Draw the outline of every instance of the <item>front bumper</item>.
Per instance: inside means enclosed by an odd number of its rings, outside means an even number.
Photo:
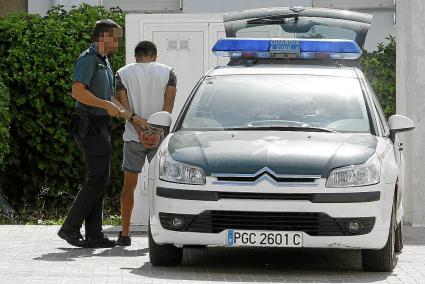
[[[274,231],[303,231],[303,246],[314,248],[345,248],[378,249],[383,248],[387,240],[391,215],[394,188],[393,184],[379,184],[360,188],[340,189],[326,189],[323,183],[314,188],[301,187],[291,188],[278,188],[271,186],[248,188],[239,187],[205,186],[185,186],[167,183],[160,181],[156,184],[151,197],[150,216],[150,222],[152,235],[155,242],[160,244],[171,243],[179,246],[186,245],[206,245],[227,246],[227,229]],[[190,225],[183,231],[174,230],[167,225],[173,216],[183,216]],[[173,187],[180,190],[183,195],[180,199],[161,196],[156,193],[157,188],[169,188]],[[359,220],[362,224],[362,231],[355,235],[347,233],[345,226],[349,220]],[[184,196],[191,190],[210,192],[201,198],[194,198],[199,194],[189,194],[186,200]],[[215,198],[213,192],[239,193],[225,198]],[[269,193],[269,199],[255,199],[255,194],[262,196]],[[242,198],[244,193],[252,194],[247,198]],[[211,196],[210,200],[201,200],[206,196]],[[276,194],[282,194],[280,200]],[[341,197],[340,202],[334,197]]]

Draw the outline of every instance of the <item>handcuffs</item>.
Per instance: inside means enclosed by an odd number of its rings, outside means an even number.
[[[143,132],[148,135],[158,134],[162,134],[163,133],[163,129],[150,126],[148,126],[150,127],[137,133],[140,134]],[[137,114],[133,112],[130,117],[129,120],[131,122],[133,122],[134,118],[138,115]]]

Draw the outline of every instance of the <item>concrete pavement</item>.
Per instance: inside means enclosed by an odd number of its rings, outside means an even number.
[[[84,249],[72,248],[56,236],[59,226],[16,226],[2,225],[0,229],[0,283],[116,283],[232,283],[236,282],[253,283],[310,282],[365,283],[369,282],[382,283],[425,283],[425,228],[413,228],[405,225],[405,247],[403,252],[398,255],[398,265],[393,273],[367,273],[362,271],[359,251],[307,249],[227,249],[223,248],[189,249],[185,251],[183,264],[179,267],[158,268],[150,265],[148,254],[148,241],[146,235],[137,235],[133,237],[133,245],[129,247],[118,247],[110,249]],[[115,232],[110,235],[116,237]],[[106,230],[113,231],[110,227]]]

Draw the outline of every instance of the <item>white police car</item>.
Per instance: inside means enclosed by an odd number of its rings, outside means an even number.
[[[150,209],[150,231],[149,238],[150,258],[152,265],[179,265],[184,246],[238,246],[361,249],[363,265],[366,270],[391,271],[395,266],[394,253],[402,250],[402,214],[403,166],[402,145],[396,133],[413,129],[414,125],[409,118],[399,115],[391,116],[387,123],[377,99],[366,78],[356,66],[371,18],[365,14],[325,9],[280,8],[240,12],[225,16],[226,33],[230,38],[243,29],[276,25],[282,29],[279,33],[290,33],[294,38],[253,39],[231,38],[219,40],[212,50],[218,55],[231,57],[229,65],[208,71],[194,89],[182,110],[171,134],[166,137],[149,168]],[[345,29],[345,35],[353,35],[351,39],[307,39],[306,33],[315,34],[326,31],[323,27]]]

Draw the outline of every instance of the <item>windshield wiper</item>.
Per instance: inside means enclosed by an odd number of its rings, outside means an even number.
[[[324,132],[337,133],[339,132],[331,129],[316,127],[310,127],[290,126],[248,126],[246,127],[225,128],[224,130],[265,130],[286,131],[292,131],[313,132]]]

